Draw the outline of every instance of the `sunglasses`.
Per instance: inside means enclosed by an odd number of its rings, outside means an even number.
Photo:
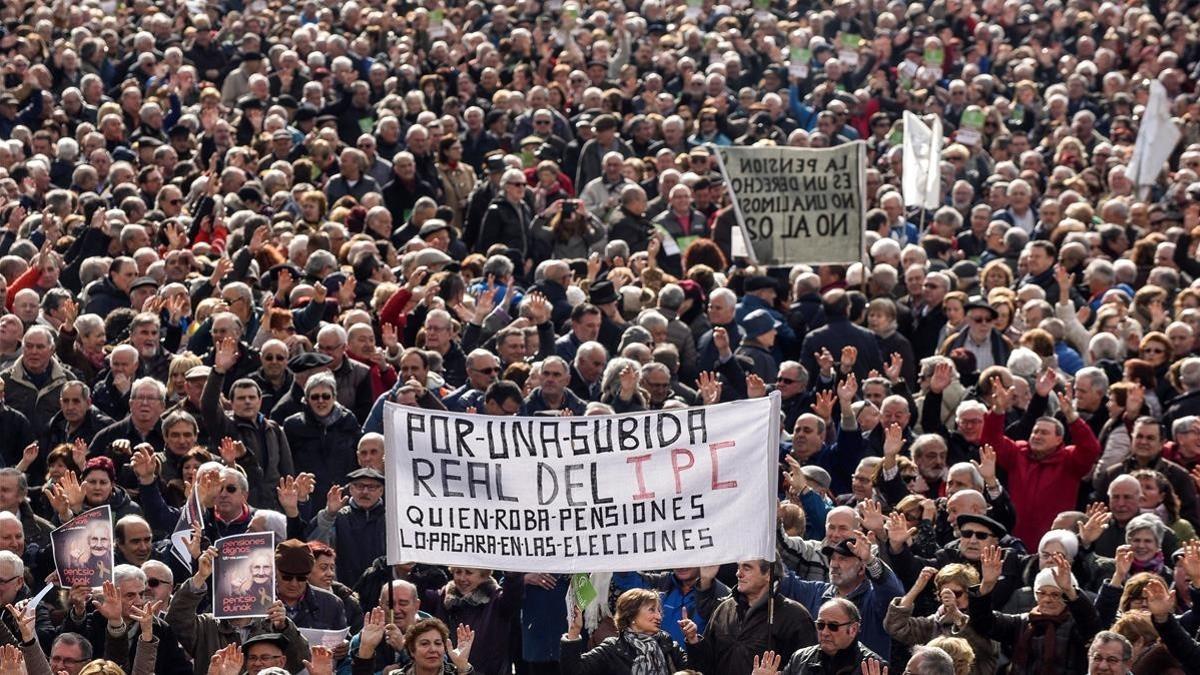
[[[333,399],[333,395],[326,393],[319,393],[317,394],[311,394],[306,397],[310,400],[317,401],[325,401]]]
[[[815,626],[818,631],[827,630],[833,632],[837,632],[844,626],[852,625],[855,622],[846,622],[842,623],[819,620],[815,622]]]
[[[294,582],[307,581],[308,576],[307,574],[301,575],[286,574],[281,572],[279,576],[284,581]]]
[[[1147,354],[1161,354],[1165,353],[1165,350],[1161,348],[1143,348],[1140,353]]]
[[[902,479],[904,483],[913,483],[917,479],[917,475],[902,475]]]
[[[993,535],[988,531],[969,530],[963,530],[959,532],[962,539],[969,539],[973,538],[981,541],[989,538]]]
[[[283,355],[262,355],[260,360],[267,361],[286,361],[287,357]]]
[[[183,199],[171,199],[166,202],[170,205],[179,205],[183,203]]]
[[[156,588],[164,584],[170,584],[165,580],[149,577],[148,576],[146,583],[149,588]]]
[[[239,488],[234,484],[230,484],[223,487],[224,491],[230,494],[234,494],[238,492]]]
[[[800,380],[792,378],[784,377],[777,377],[777,383],[788,385],[798,383]]]
[[[489,368],[473,369],[477,372],[490,375],[498,373],[501,369],[498,367],[487,367]]]

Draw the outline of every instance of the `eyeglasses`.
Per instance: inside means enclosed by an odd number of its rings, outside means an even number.
[[[265,354],[261,356],[261,360],[266,361],[287,361],[287,355],[281,355]]]
[[[498,373],[501,369],[498,367],[490,367],[486,368],[471,369],[477,372],[489,375]]]
[[[18,575],[5,579],[0,579],[0,585],[6,585],[18,579],[23,578],[23,575]]]
[[[151,577],[148,577],[146,583],[149,588],[156,588],[161,585],[166,584],[171,584],[168,581]]]
[[[842,623],[819,620],[815,622],[815,626],[818,631],[828,630],[831,632],[838,632],[842,627],[851,625],[856,622],[844,622]]]
[[[162,401],[161,397],[155,396],[138,395],[131,397],[130,401],[149,403]]]
[[[329,393],[318,393],[316,394],[310,394],[306,397],[310,400],[315,401],[327,401],[333,399],[333,395]]]
[[[965,539],[969,539],[973,538],[981,541],[989,538],[993,535],[988,531],[971,530],[961,530],[960,533],[961,538]]]
[[[793,378],[778,376],[776,379],[777,383],[782,384],[789,385],[798,383],[800,380]]]
[[[1091,663],[1106,663],[1112,665],[1116,665],[1124,662],[1123,658],[1112,656],[1105,656],[1097,653],[1090,656]]]
[[[283,659],[283,655],[251,655],[247,657],[247,662],[258,663],[273,663]]]
[[[294,582],[307,581],[308,577],[308,574],[300,575],[287,574],[280,572],[280,578],[284,581]]]

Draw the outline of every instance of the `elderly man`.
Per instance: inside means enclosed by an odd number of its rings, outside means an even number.
[[[113,444],[117,441],[127,441],[132,448],[142,443],[148,443],[156,450],[163,450],[165,443],[161,428],[161,416],[165,409],[166,387],[163,383],[148,377],[136,379],[130,389],[130,411],[128,415],[100,431],[94,438],[89,447],[89,455],[94,456],[99,455],[112,456],[115,450]]]
[[[585,183],[580,190],[580,197],[588,212],[599,218],[602,222],[606,222],[611,214],[615,212],[620,203],[620,196],[624,187],[636,184],[624,176],[624,156],[618,152],[609,152],[603,156],[601,174]]]
[[[574,415],[580,416],[584,414],[586,404],[568,388],[570,377],[568,363],[560,357],[551,356],[542,361],[541,384],[530,393],[522,407],[521,414],[526,415],[544,414],[548,411],[570,410]]]
[[[858,608],[850,601],[844,598],[834,598],[822,603],[815,623],[817,630],[817,644],[797,651],[791,656],[782,675],[800,675],[813,672],[843,672],[850,673],[871,672],[864,664],[869,661],[876,661],[874,668],[884,670],[888,658],[871,650],[860,638],[864,625]]]
[[[85,638],[77,633],[71,632],[65,632],[57,634],[53,641],[48,658],[53,673],[65,672],[69,675],[79,675],[80,670],[92,660],[93,648],[90,642]]]
[[[34,429],[43,429],[59,409],[59,395],[64,384],[72,377],[54,355],[55,335],[48,326],[35,325],[26,332],[22,341],[22,352],[20,358],[10,367],[0,373],[0,378],[4,383],[4,403],[24,415]]]
[[[1171,483],[1179,502],[1179,516],[1191,522],[1200,522],[1200,505],[1198,501],[1196,487],[1187,469],[1163,457],[1163,441],[1162,428],[1157,419],[1146,415],[1135,420],[1132,432],[1131,454],[1126,460],[1097,470],[1093,483],[1095,495],[1106,495],[1108,486],[1117,476],[1131,473],[1139,469],[1149,469],[1159,472]]]
[[[403,636],[409,627],[420,620],[431,618],[429,614],[420,610],[420,594],[416,585],[404,579],[394,579],[380,589],[377,610],[385,618],[387,609],[391,611],[391,624],[396,629],[386,628],[385,633],[386,638],[375,645],[363,644],[361,632],[350,639],[350,652],[356,665],[360,662],[374,663],[376,671],[395,664],[405,667],[411,662],[411,656],[402,646]]]
[[[866,618],[861,638],[865,645],[886,658],[890,653],[891,639],[882,629],[883,618],[892,599],[903,594],[904,590],[895,574],[873,551],[873,547],[863,531],[855,531],[853,535],[835,544],[825,546],[822,551],[829,561],[828,581],[803,580],[790,572],[781,580],[779,588],[780,593],[801,603],[811,613],[820,613],[829,599],[842,598],[849,600]]]
[[[811,615],[803,606],[772,588],[772,580],[780,578],[779,564],[761,560],[750,560],[737,563],[737,583],[731,594],[713,610],[702,633],[693,619],[685,619],[678,623],[684,635],[691,667],[707,672],[735,675],[750,675],[756,658],[770,647],[780,653],[789,653],[815,641]],[[765,604],[765,611],[750,611]]]
[[[1129,640],[1122,635],[1113,631],[1105,630],[1096,634],[1091,643],[1088,650],[1088,656],[1089,664],[1088,675],[1127,675],[1130,671],[1134,660],[1133,647]]]
[[[1114,477],[1107,485],[1107,502],[1111,517],[1105,527],[1098,534],[1088,530],[1081,530],[1080,539],[1084,550],[1091,550],[1100,556],[1115,557],[1117,548],[1126,543],[1126,527],[1129,522],[1141,514],[1140,502],[1143,496],[1143,491],[1140,482],[1135,478],[1127,474],[1121,474]],[[1161,545],[1162,551],[1175,551],[1178,546],[1178,539],[1170,529],[1165,532]]]
[[[1013,346],[1006,337],[992,326],[999,313],[982,298],[976,297],[969,300],[965,306],[966,317],[966,327],[945,339],[938,353],[948,355],[956,349],[965,349],[974,355],[977,372],[982,372],[985,368],[995,365],[1006,365]]]
[[[317,333],[316,349],[331,358],[330,369],[337,383],[338,400],[343,405],[353,411],[358,419],[366,419],[374,400],[369,367],[351,358],[347,358],[348,333],[341,325],[330,324],[325,326]],[[434,331],[427,320],[426,332]]]
[[[213,561],[217,554],[216,549],[208,549],[196,562],[196,572],[180,585],[167,612],[166,620],[178,630],[183,647],[194,660],[194,675],[202,675],[208,672],[210,659],[216,651],[230,644],[239,644],[252,655],[278,657],[268,663],[296,672],[303,667],[304,659],[312,658],[307,642],[300,635],[279,600],[269,609],[267,618],[253,619],[216,619],[211,612],[201,612],[200,607],[208,592],[208,580],[212,572]],[[270,647],[256,647],[259,637],[271,636]],[[255,667],[260,666],[262,661],[255,658]]]
[[[233,368],[237,358],[237,348],[232,339],[227,338],[217,345],[214,363],[204,387],[201,402],[201,409],[204,423],[213,439],[229,438],[241,444],[234,444],[233,452],[238,455],[235,460],[249,475],[254,477],[250,500],[257,508],[273,508],[278,505],[274,488],[281,476],[294,474],[294,467],[290,447],[281,426],[261,413],[261,391],[257,382],[249,378],[242,378],[234,382],[229,391],[233,409],[228,414],[221,409],[220,400],[226,374]]]
[[[124,666],[129,667],[136,655],[136,650],[154,644],[137,639],[140,634],[140,626],[132,611],[146,608],[146,575],[140,568],[126,564],[114,566],[112,588],[115,592],[112,598],[107,597],[92,610],[82,614],[74,603],[64,621],[63,629],[85,635],[92,644],[108,644],[105,654],[115,654],[112,644],[120,639],[126,642],[128,651]],[[173,625],[160,618],[154,618],[153,635],[158,639],[155,672],[176,675],[189,675],[192,671]]]
[[[491,352],[482,348],[473,350],[466,356],[466,375],[467,381],[445,397],[441,402],[451,411],[464,412],[469,408],[474,408],[478,411],[482,410],[484,393],[491,384],[499,379],[501,369],[499,359]]]
[[[1009,392],[996,378],[993,382],[991,411],[984,419],[983,442],[996,449],[998,467],[1008,472],[1010,493],[1017,513],[1017,523],[1013,533],[1025,542],[1039,541],[1059,512],[1074,509],[1077,498],[1076,490],[1064,490],[1063,486],[1077,485],[1092,469],[1100,454],[1101,448],[1090,428],[1075,412],[1073,401],[1058,393],[1059,409],[1069,423],[1073,445],[1063,444],[1064,427],[1056,418],[1044,417],[1037,420],[1028,441],[1013,440],[1005,435],[1005,418],[1010,406]]]
[[[570,389],[581,399],[587,401],[594,401],[599,400],[601,395],[600,388],[601,382],[608,359],[608,352],[600,342],[588,341],[581,344],[577,350],[572,361]]]
[[[109,370],[95,386],[92,399],[95,406],[108,417],[119,419],[125,417],[129,411],[129,394],[131,386],[139,371],[139,354],[136,348],[128,344],[116,346],[109,355]]]
[[[226,373],[224,394],[228,395],[233,383],[242,378],[248,377],[262,366],[259,353],[245,339],[246,321],[231,311],[216,313],[211,319],[211,347],[203,354],[202,365],[213,366],[216,355],[216,346],[226,339],[232,339],[237,347],[236,360]],[[243,303],[251,303],[250,299]]]
[[[338,580],[349,585],[355,583],[375,558],[386,553],[386,526],[384,512],[384,475],[372,468],[361,468],[349,473],[345,478],[348,482],[349,502],[343,506],[341,498],[327,500],[327,506],[318,513],[310,525],[309,539],[323,541],[339,552],[336,558]]]

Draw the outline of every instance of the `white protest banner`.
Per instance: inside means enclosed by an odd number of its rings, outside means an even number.
[[[1171,117],[1171,101],[1163,85],[1157,80],[1150,80],[1149,99],[1139,123],[1139,128],[1133,153],[1125,174],[1136,186],[1139,198],[1145,199],[1151,188],[1157,181],[1181,137],[1181,133]]]
[[[752,261],[767,265],[856,263],[863,260],[864,201],[866,156],[864,143],[860,141],[824,149],[795,148],[782,146],[712,147],[725,180],[731,191],[735,213],[751,245]]]
[[[499,417],[441,412],[389,404],[385,408],[388,560],[531,572],[562,573],[706,566],[755,558],[774,559],[779,435],[779,398],[777,393],[770,397],[704,407],[607,416],[561,417]]]
[[[936,209],[940,203],[940,157],[942,145],[942,127],[940,118],[934,117],[932,128],[911,112],[903,111],[903,140],[902,187],[905,206],[918,206],[928,209]]]

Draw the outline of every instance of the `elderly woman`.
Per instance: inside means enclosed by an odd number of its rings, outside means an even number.
[[[601,402],[610,405],[617,412],[635,412],[649,409],[649,395],[639,387],[641,365],[631,359],[616,356],[607,364],[601,379]]]
[[[383,672],[389,675],[467,675],[474,672],[470,659],[476,632],[461,623],[457,630],[457,647],[452,646],[449,630],[444,622],[435,618],[424,618],[413,623],[404,634],[404,650],[412,660],[402,668],[385,668]],[[376,673],[374,653],[383,641],[387,627],[382,608],[378,608],[366,619],[360,640],[360,648],[353,660],[351,672],[355,675],[372,675]]]
[[[582,636],[583,614],[575,608],[567,634],[561,640],[560,664],[562,672],[582,675],[667,675],[687,669],[687,653],[661,628],[662,608],[658,592],[646,589],[629,589],[617,598],[614,620],[620,636],[608,638],[593,649],[584,653]]]
[[[317,476],[314,495],[325,495],[333,484],[341,482],[347,474],[357,468],[356,458],[357,442],[361,433],[358,422],[353,412],[336,401],[337,384],[332,374],[323,372],[309,378],[305,384],[303,409],[284,420],[283,429],[293,456],[296,471],[311,473]]]
[[[1056,554],[1053,566],[1039,572],[1034,581],[1036,604],[1028,613],[1010,614],[994,611],[992,607],[992,593],[1001,575],[1002,559],[1000,550],[993,546],[986,550],[981,558],[982,580],[978,594],[970,598],[968,626],[981,635],[986,635],[999,642],[1005,655],[1011,663],[1009,671],[1015,675],[1031,675],[1047,672],[1088,672],[1086,645],[1101,626],[1095,607],[1079,589],[1065,557]]]
[[[978,634],[969,624],[967,590],[979,583],[979,573],[968,564],[952,563],[939,570],[932,567],[923,568],[916,582],[904,596],[892,600],[884,620],[884,628],[893,638],[909,645],[921,645],[938,636],[957,636],[967,640],[975,655],[974,664],[969,672],[975,675],[990,675],[997,670],[997,651],[989,636]],[[934,581],[935,595],[940,603],[932,616],[913,617],[914,604],[931,580]]]
[[[54,511],[56,523],[65,523],[75,516],[88,510],[106,505],[110,506],[112,520],[115,522],[126,515],[141,515],[142,511],[139,505],[132,501],[124,489],[116,484],[116,469],[112,459],[101,456],[90,459],[83,468],[80,479],[76,479],[73,474],[67,474],[54,485],[47,497]]]
[[[1187,672],[1182,666],[1180,662],[1161,641],[1157,630],[1148,611],[1135,610],[1124,613],[1112,626],[1112,630],[1128,639],[1133,647],[1133,657],[1130,672],[1134,675],[1183,675]]]
[[[64,364],[73,368],[80,374],[82,380],[88,382],[96,382],[101,371],[105,370],[107,353],[104,349],[107,340],[103,318],[95,314],[77,315],[78,308],[75,303],[70,301],[63,304],[64,321],[59,331],[56,348],[58,357]]]
[[[889,298],[875,298],[867,305],[867,327],[875,334],[882,356],[894,358],[890,355],[899,354],[902,360],[901,375],[904,382],[914,382],[916,375],[916,361],[912,345],[907,338],[897,332],[897,308],[895,302]]]

